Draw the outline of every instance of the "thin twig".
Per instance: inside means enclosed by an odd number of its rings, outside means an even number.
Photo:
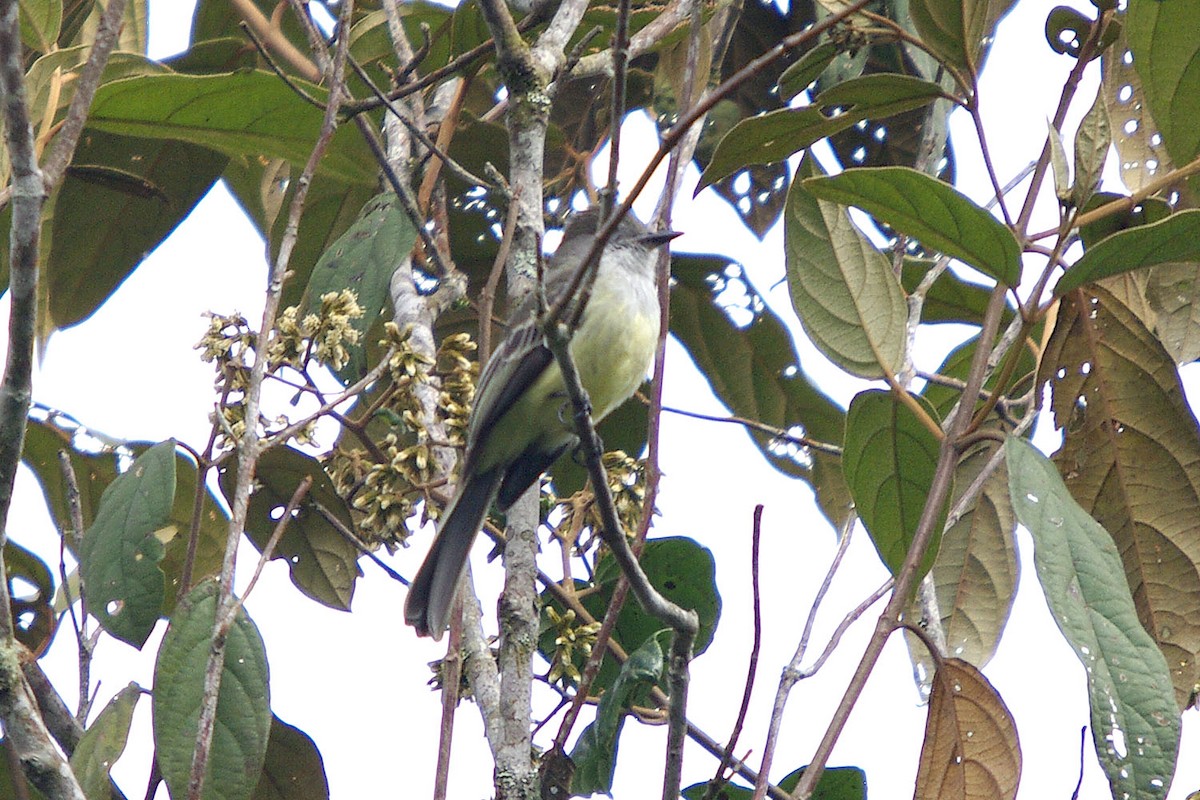
[[[741,703],[729,741],[725,748],[725,755],[721,760],[706,792],[704,800],[713,800],[719,788],[725,781],[724,774],[731,760],[747,714],[756,675],[762,637],[760,566],[761,540],[761,528],[763,505],[759,504],[754,508],[752,529],[751,550],[752,624],[753,628],[752,644]]]
[[[299,221],[316,168],[336,131],[338,106],[342,92],[343,75],[349,36],[339,38],[332,71],[329,103],[318,139],[300,176],[290,205],[287,223],[276,261],[273,266],[255,351],[258,355],[254,361],[245,395],[246,418],[251,421],[241,438],[237,481],[221,574],[216,616],[208,661],[205,672],[201,705],[197,726],[196,743],[189,776],[187,794],[188,800],[200,800],[205,782],[216,717],[217,703],[223,670],[226,643],[223,628],[228,612],[234,605],[233,583],[238,545],[248,512],[251,485],[257,461],[262,449],[257,426],[253,421],[258,419],[261,400],[261,390],[267,366],[265,356],[267,339],[274,326],[289,261],[298,236]],[[354,0],[346,0],[342,5],[342,25],[347,26],[353,12]]]
[[[267,563],[271,560],[277,547],[300,505],[313,485],[313,475],[306,475],[297,486],[261,552],[253,574],[243,593],[227,614],[226,624],[231,625],[237,613],[244,605],[245,601],[253,591]]]

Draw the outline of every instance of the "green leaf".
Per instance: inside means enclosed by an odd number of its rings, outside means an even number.
[[[260,779],[268,744],[271,716],[269,705],[268,666],[263,642],[254,623],[240,608],[228,634],[221,675],[212,745],[201,800],[248,800]],[[218,607],[218,585],[211,579],[199,583],[178,605],[160,648],[154,674],[153,715],[154,742],[160,768],[173,797],[186,797],[207,668]]]
[[[329,796],[328,783],[321,755],[314,742],[305,732],[286,723],[272,714],[269,740],[261,776],[251,800],[327,800]]]
[[[843,464],[844,474],[859,515],[884,563],[894,575],[899,571],[907,555],[925,505],[938,461],[939,441],[908,407],[889,391],[869,390],[857,394],[848,409]],[[946,516],[943,506],[934,524],[935,535],[922,559],[918,577],[923,576],[934,562]],[[926,410],[930,418],[937,418],[933,408],[921,398],[914,397]]]
[[[87,319],[175,228],[211,188],[229,159],[206,148],[175,141],[130,138],[90,130],[82,139],[59,193],[54,208],[54,231],[45,268],[45,286],[49,301],[49,318],[55,328],[65,328]]]
[[[780,161],[820,140],[852,126],[865,119],[880,119],[923,106],[946,95],[938,84],[899,74],[881,73],[845,81],[820,94],[812,105],[796,109],[784,109],[743,120],[733,127],[718,145],[697,186],[696,192],[749,165]],[[837,109],[837,113],[827,113],[822,109]]]
[[[950,64],[969,72],[977,72],[981,66],[987,43],[993,35],[996,23],[1014,6],[1015,0],[910,0],[908,5],[912,20],[923,41]]]
[[[1152,181],[1172,169],[1172,159],[1157,124],[1154,120],[1127,42],[1126,31],[1123,25],[1114,43],[1102,55],[1102,86],[1122,181],[1131,192],[1139,191]]]
[[[867,800],[867,787],[865,771],[856,767],[831,767],[824,770],[812,795],[812,800]],[[752,787],[745,787],[732,783],[722,784],[720,791],[716,796],[720,800],[751,800],[754,792]],[[794,792],[805,770],[802,766],[786,776],[776,784],[785,792]],[[709,787],[709,783],[699,783],[685,788],[681,793],[686,800],[704,800]]]
[[[842,442],[846,413],[817,388],[800,368],[789,331],[741,272],[723,257],[674,255],[671,266],[676,283],[671,292],[671,332],[681,342],[719,399],[738,417],[757,421],[784,431],[797,432],[838,447]],[[750,434],[767,461],[784,473],[809,481],[815,489],[819,506],[836,527],[847,518],[851,505],[837,454],[802,447],[756,430]]]
[[[943,535],[931,573],[937,595],[948,652],[981,668],[986,665],[994,653],[1009,616],[1015,596],[1018,574],[1015,537],[1016,521],[1008,493],[1008,476],[1002,460],[997,469],[985,481],[976,501]],[[961,457],[954,476],[955,492],[951,501],[952,506],[973,483],[999,447],[998,443],[990,442],[973,448]]]
[[[53,603],[55,596],[55,580],[49,568],[42,559],[32,552],[9,540],[4,545],[3,556],[6,569],[11,606],[12,626],[16,639],[39,658],[48,647],[56,631],[58,618]]]
[[[26,47],[32,50],[44,53],[49,52],[56,44],[62,22],[63,9],[61,0],[19,0],[19,17],[21,38]]]
[[[809,338],[832,361],[850,373],[868,379],[896,373],[902,365],[907,343],[907,302],[887,259],[855,228],[845,211],[835,204],[821,201],[807,190],[808,181],[795,180],[789,191],[785,213],[785,257],[793,304]],[[804,159],[798,178],[814,169],[812,159]]]
[[[45,421],[30,419],[27,425],[22,460],[38,480],[51,515],[58,530],[70,531],[73,525],[67,499],[67,489],[58,453],[62,451],[68,454],[79,492],[80,511],[85,527],[93,521],[103,493],[117,477],[117,456],[111,452],[89,453],[76,450],[72,444],[72,432],[55,424],[53,418]],[[68,548],[73,548],[70,535],[66,539]]]
[[[838,46],[831,42],[822,42],[804,53],[800,59],[785,70],[780,76],[778,84],[780,100],[787,101],[804,91],[812,84],[829,65],[838,53]]]
[[[348,346],[351,361],[336,374],[348,385],[359,379],[366,371],[366,333],[390,300],[389,286],[392,274],[399,263],[411,251],[416,239],[416,232],[394,193],[385,193],[375,197],[365,205],[359,217],[318,260],[309,281],[307,292],[307,313],[316,313],[320,308],[322,295],[349,289],[354,291],[364,315],[349,322],[360,335],[359,344]]]
[[[135,460],[132,466],[104,491],[95,521],[84,535],[80,556],[82,578],[88,594],[89,610],[110,634],[136,647],[142,646],[160,616],[164,592],[164,576],[159,564],[165,551],[158,532],[168,525],[175,494],[175,442],[170,440],[152,447]]]
[[[1188,0],[1131,0],[1125,15],[1125,31],[1133,57],[1134,67],[1141,79],[1143,92],[1167,150],[1175,164],[1182,165],[1194,159],[1200,151],[1200,128],[1195,124],[1200,115],[1200,37],[1195,36],[1200,27],[1200,6]]]
[[[1140,799],[1165,798],[1175,769],[1180,730],[1180,717],[1166,660],[1138,620],[1117,549],[1108,533],[1073,500],[1053,464],[1029,443],[1011,436],[1005,446],[1010,478],[1010,495],[1019,520],[1033,534],[1035,567],[1053,617],[1086,670],[1090,698],[1093,741],[1115,796]]]
[[[1101,85],[1092,105],[1081,121],[1074,139],[1074,152],[1075,182],[1070,199],[1077,208],[1085,205],[1098,187],[1112,140],[1108,115],[1105,104],[1104,89]]]
[[[109,774],[114,764],[124,752],[135,707],[142,693],[141,687],[132,681],[115,696],[81,737],[70,759],[71,768],[88,800],[110,800],[112,792]]]
[[[570,755],[575,767],[570,793],[579,796],[587,796],[598,793],[610,794],[617,756],[618,740],[626,711],[632,703],[636,692],[657,682],[663,670],[664,658],[658,636],[669,637],[669,631],[664,631],[648,638],[625,662],[611,688],[603,693],[598,706],[595,721],[584,729]]]
[[[166,578],[166,585],[162,613],[166,617],[173,612],[179,592],[184,564],[187,558],[196,493],[198,471],[195,462],[181,452],[176,453],[176,491],[169,522],[170,527],[162,531],[165,549],[163,558],[159,565]],[[218,502],[212,488],[206,485],[202,495],[198,534],[192,567],[191,580],[193,585],[202,579],[219,573],[222,565],[229,528],[229,517],[223,505]]]
[[[942,181],[907,167],[879,167],[848,170],[836,176],[807,178],[804,182],[805,188],[821,199],[859,207],[893,228],[975,268],[1009,286],[1016,286],[1020,277],[1020,249],[1012,233],[991,214]]]
[[[1048,120],[1048,140],[1050,148],[1052,172],[1056,197],[1061,201],[1067,200],[1071,195],[1071,180],[1070,169],[1061,135]]]
[[[1163,264],[1150,269],[1145,294],[1155,316],[1154,332],[1177,364],[1189,363],[1200,358],[1200,261]]]
[[[1119,232],[1102,240],[1086,250],[1084,254],[1063,276],[1053,291],[1060,296],[1085,284],[1128,271],[1170,262],[1200,260],[1200,209],[1188,209],[1171,215],[1165,219]]]
[[[319,134],[323,116],[321,110],[303,101],[273,73],[262,71],[250,71],[216,75],[162,74],[107,83],[97,91],[88,123],[91,128],[129,136],[178,140],[205,147],[232,156],[257,156],[286,159],[301,166],[307,161]],[[320,164],[319,172],[349,183],[372,184],[376,179],[375,163],[360,134],[350,126],[342,126],[334,136]],[[327,100],[326,89],[294,79],[302,88],[319,101]]]
[[[702,655],[711,642],[721,614],[721,599],[715,582],[715,561],[711,552],[688,537],[666,537],[647,540],[639,560],[652,585],[669,600],[682,607],[694,610],[699,617],[700,627],[694,646],[694,655]],[[660,630],[662,622],[647,613],[632,599],[623,606],[612,636],[629,652],[640,647]],[[596,619],[603,618],[621,574],[620,569],[609,555],[604,555],[597,565],[593,589],[580,599],[586,610]],[[617,668],[612,658],[606,658],[593,685],[593,691],[608,689],[616,677]],[[554,653],[554,629],[546,627],[537,645],[543,654]],[[557,605],[547,593],[545,601]],[[582,655],[577,665],[582,667]]]
[[[276,446],[264,452],[258,462],[255,474],[255,489],[251,497],[245,533],[260,551],[264,548],[300,482],[307,476],[315,481],[291,520],[273,555],[273,559],[283,559],[287,563],[293,584],[305,595],[330,608],[349,611],[356,580],[362,573],[357,563],[358,549],[350,543],[319,513],[314,504],[320,504],[352,531],[354,527],[348,510],[319,461],[288,446]],[[226,498],[232,498],[236,471],[230,466],[222,471],[220,483]]]
[[[1177,701],[1184,706],[1200,679],[1200,544],[1195,535],[1195,520],[1200,517],[1200,432],[1170,355],[1125,304],[1100,285],[1066,295],[1061,302],[1054,331],[1045,346],[1038,382],[1052,387],[1051,407],[1057,426],[1064,429],[1063,446],[1054,458],[1074,499],[1104,527],[1116,543],[1124,565],[1125,578],[1144,628],[1158,643],[1171,668]]]
[[[1093,21],[1081,12],[1073,8],[1065,6],[1057,6],[1049,12],[1045,25],[1045,33],[1047,41],[1053,51],[1060,54],[1066,54],[1077,58],[1084,42],[1090,33]]]

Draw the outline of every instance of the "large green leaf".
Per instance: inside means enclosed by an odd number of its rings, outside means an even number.
[[[1063,276],[1055,287],[1055,293],[1061,295],[1090,282],[1124,272],[1170,262],[1189,261],[1200,261],[1200,209],[1190,209],[1175,213],[1157,222],[1120,231],[1092,245],[1084,254]]]
[[[1015,536],[1016,522],[1008,492],[1007,472],[1002,460],[997,469],[986,479],[976,500],[957,521],[944,532],[931,572],[948,653],[979,667],[985,666],[994,653],[1009,616],[1015,596],[1018,573]],[[970,487],[1000,446],[993,441],[973,447],[961,457],[954,476],[955,489],[951,505],[957,503],[962,493]]]
[[[1010,478],[1010,496],[1019,520],[1033,534],[1035,567],[1053,617],[1086,670],[1090,698],[1093,741],[1115,796],[1143,800],[1166,797],[1174,773],[1180,733],[1180,718],[1166,661],[1139,621],[1129,590],[1122,577],[1121,559],[1109,534],[1073,500],[1053,464],[1026,441],[1011,436],[1005,446]]]
[[[834,203],[825,202],[807,191],[807,181],[795,180],[789,190],[785,214],[785,260],[793,304],[810,339],[827,356],[845,370],[860,377],[877,378],[900,371],[907,343],[907,302],[887,259],[855,228],[844,209]],[[800,167],[800,176],[811,174],[815,163],[807,157]]]
[[[650,637],[629,656],[612,685],[601,697],[595,720],[583,730],[572,751],[570,757],[575,766],[570,793],[576,796],[588,796],[598,793],[611,794],[612,782],[616,763],[618,740],[626,712],[633,703],[636,693],[658,681],[663,670],[664,658],[658,635],[669,636],[669,631]]]
[[[307,293],[307,311],[312,314],[320,309],[322,295],[349,289],[354,291],[364,315],[349,322],[361,334],[358,344],[349,346],[350,362],[336,373],[347,385],[358,380],[367,370],[367,332],[390,300],[389,288],[391,277],[403,258],[412,250],[417,234],[394,193],[385,193],[375,197],[363,208],[359,217],[333,245],[322,254],[310,276]]]
[[[209,149],[177,141],[132,138],[90,130],[80,143],[54,206],[54,231],[44,272],[50,322],[54,328],[69,327],[89,317],[194,208],[220,175],[228,158]]]
[[[313,477],[313,485],[292,518],[272,557],[286,561],[293,584],[307,596],[331,608],[349,611],[356,579],[362,574],[357,562],[358,550],[339,533],[313,505],[319,504],[341,521],[349,529],[353,529],[349,512],[320,463],[315,459],[287,446],[278,446],[265,451],[258,461],[255,476],[255,488],[250,500],[245,533],[260,551],[265,547],[296,489],[305,477]],[[236,473],[232,466],[222,471],[220,482],[227,499],[232,497]]]
[[[995,217],[944,182],[908,167],[853,168],[835,176],[807,178],[804,182],[805,188],[821,199],[860,207],[892,228],[971,266],[1009,286],[1016,286],[1020,277],[1020,249],[1014,235]]]
[[[821,392],[800,368],[788,330],[744,276],[721,257],[673,256],[674,286],[671,293],[671,332],[682,343],[720,400],[739,418],[752,420],[836,446],[842,444],[845,412]],[[801,446],[757,431],[750,434],[768,462],[785,473],[811,482],[823,513],[837,526],[847,518],[851,505],[837,454]]]
[[[168,525],[175,494],[175,443],[169,440],[150,448],[104,491],[95,521],[84,535],[80,556],[82,578],[87,592],[89,610],[110,634],[136,647],[142,646],[160,616],[164,593],[164,575],[159,566],[165,549],[158,533]]]
[[[968,72],[978,72],[988,45],[994,33],[995,25],[1015,4],[1015,0],[910,0],[908,5],[912,20],[923,41],[927,44],[945,61]]]
[[[269,704],[268,663],[260,633],[243,609],[239,610],[227,637],[216,711],[216,721],[201,800],[248,800],[259,782],[268,745],[271,716]],[[198,584],[178,605],[159,651],[154,673],[153,726],[157,761],[173,797],[186,797],[213,633],[218,611],[218,582],[210,579]]]
[[[1050,383],[1056,424],[1065,429],[1063,446],[1054,458],[1074,499],[1103,525],[1117,544],[1140,620],[1167,657],[1179,702],[1184,705],[1200,677],[1200,430],[1188,405],[1173,360],[1135,315],[1104,288],[1092,287],[1063,297],[1055,329],[1045,349],[1039,379]]]
[[[48,53],[56,43],[62,22],[63,8],[62,0],[20,0],[18,7],[21,39],[24,45],[31,50]]]
[[[908,407],[890,392],[870,390],[858,394],[851,403],[847,415],[843,470],[857,511],[883,562],[894,575],[899,571],[908,553],[926,502],[938,460],[939,440]],[[946,509],[943,505],[934,523],[935,532],[919,568],[919,577],[930,568],[938,551],[938,543],[946,517]],[[917,397],[932,420],[937,418],[932,407]]]
[[[925,105],[945,95],[938,84],[903,75],[880,73],[843,82],[820,94],[811,106],[794,109],[782,109],[746,119],[734,126],[719,143],[698,184],[697,191],[724,178],[749,165],[780,161],[820,140],[852,126],[865,119],[881,119]],[[828,113],[823,109],[836,109],[836,113]]]
[[[109,775],[113,765],[121,756],[125,748],[135,707],[142,693],[142,689],[138,684],[131,682],[112,699],[80,739],[70,759],[71,768],[88,800],[109,800],[113,797]]]
[[[1189,163],[1200,151],[1200,128],[1195,124],[1200,115],[1200,38],[1195,34],[1200,28],[1200,6],[1191,0],[1130,0],[1125,17],[1125,31],[1133,56],[1134,67],[1141,79],[1143,92],[1167,150],[1174,162],[1179,165]]]
[[[328,800],[329,788],[321,755],[312,739],[304,732],[284,722],[272,714],[269,739],[260,780],[252,796],[252,800]]]
[[[229,156],[256,156],[285,159],[301,166],[306,162],[319,135],[323,113],[300,98],[272,72],[248,71],[216,75],[163,74],[116,81],[102,86],[96,94],[89,120],[89,127],[122,135],[176,140],[206,147]],[[333,137],[318,170],[345,182],[371,184],[376,180],[376,164],[360,134],[350,126],[342,126]],[[321,102],[328,98],[325,88],[303,83],[303,88]]]

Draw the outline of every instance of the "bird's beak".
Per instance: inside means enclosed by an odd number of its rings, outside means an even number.
[[[649,247],[659,247],[682,235],[682,232],[666,230],[665,231],[655,232],[644,235],[639,239]]]

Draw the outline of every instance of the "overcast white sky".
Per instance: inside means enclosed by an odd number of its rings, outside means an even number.
[[[261,309],[265,270],[262,242],[220,185],[91,320],[54,337],[34,381],[35,398],[111,436],[154,441],[173,436],[200,446],[207,436],[212,374],[191,349],[205,328],[202,312],[239,310],[255,321]],[[278,716],[310,733],[322,751],[334,799],[430,796],[440,700],[423,686],[442,646],[415,637],[400,616],[405,590],[366,561],[351,614],[330,611],[298,595],[276,561],[247,604],[266,641],[272,676],[272,704]],[[772,471],[737,427],[666,416],[664,420],[664,480],[656,535],[689,535],[714,550],[725,608],[715,644],[694,663],[691,719],[719,740],[726,739],[737,710],[750,642],[749,533],[753,505],[765,503],[762,580],[771,593],[792,586],[793,599],[764,608],[765,639],[755,696],[738,754],[759,760],[771,696],[835,546],[834,535],[815,509],[809,488]],[[1037,582],[1023,582],[1005,639],[986,673],[1016,716],[1025,765],[1020,798],[1069,797],[1077,780],[1080,728],[1088,722],[1084,672],[1049,617]],[[1050,3],[1023,0],[1001,27],[981,91],[987,122],[1004,128],[990,143],[1002,183],[1037,156],[1070,59],[1050,53],[1040,32]],[[897,636],[889,645],[830,763],[865,767],[873,800],[910,798],[924,722],[903,642]],[[782,313],[788,308],[779,229],[760,243],[747,234],[724,203],[707,193],[676,208],[677,250],[722,253],[743,260],[754,283]],[[874,625],[870,615],[853,628],[825,670],[793,691],[773,778],[807,762]],[[664,731],[630,722],[625,728],[614,793],[617,798],[657,797]],[[861,530],[821,614],[814,641],[821,643],[845,613],[885,579],[885,571]],[[451,798],[490,797],[491,771],[475,707],[464,702],[458,718]],[[142,653],[106,637],[97,651],[94,676],[100,680],[98,708],[131,679],[149,687],[161,626]],[[31,478],[23,474],[11,529],[14,539],[54,559],[59,545]],[[666,403],[706,413],[723,413],[679,347],[668,353]],[[151,0],[152,53],[161,57],[185,47],[191,2]],[[139,704],[134,741],[114,772],[129,797],[141,796],[149,769],[149,702]],[[802,341],[798,345],[804,368],[845,404],[858,388]],[[1194,712],[1186,713],[1182,762],[1170,797],[1182,798],[1200,783]],[[988,196],[971,135],[957,119],[959,169],[965,191],[979,201]],[[64,627],[46,661],[69,702],[76,679],[74,641]],[[1088,737],[1083,799],[1109,796]],[[710,778],[716,763],[696,747],[688,751],[684,784]],[[391,561],[404,575],[414,572],[428,540],[423,538]],[[930,368],[952,343],[940,332],[921,339]],[[485,592],[497,587],[499,568],[478,558],[474,571]],[[1031,541],[1023,531],[1020,540],[1025,578],[1032,578]],[[1094,92],[1094,74],[1079,93],[1077,120]],[[650,125],[638,119],[630,127],[645,134]],[[630,157],[623,184],[637,174]]]

